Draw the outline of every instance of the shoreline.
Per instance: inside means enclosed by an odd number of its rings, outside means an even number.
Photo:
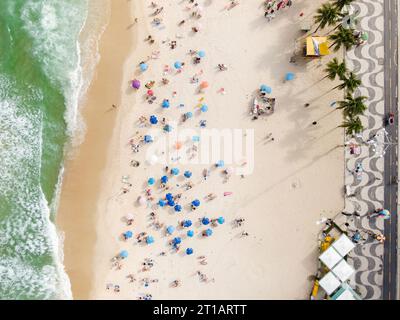
[[[63,235],[63,243],[64,269],[70,279],[73,299],[89,299],[93,281],[92,276],[93,258],[91,254],[96,240],[96,200],[107,158],[107,151],[117,116],[115,110],[109,111],[113,104],[120,104],[123,77],[119,68],[114,68],[115,65],[121,66],[134,49],[135,29],[126,30],[126,26],[132,22],[131,13],[132,3],[125,3],[129,10],[115,2],[111,2],[111,8],[108,22],[98,44],[100,60],[95,67],[93,78],[78,108],[84,121],[85,129],[83,142],[69,150],[66,156],[64,167],[64,174],[56,220],[57,231]],[[118,41],[118,33],[125,31],[132,33],[131,42],[122,37],[122,41]]]

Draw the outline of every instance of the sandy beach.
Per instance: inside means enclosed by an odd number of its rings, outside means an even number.
[[[87,128],[84,142],[72,154],[66,163],[57,221],[58,227],[64,234],[65,269],[70,277],[74,299],[137,299],[149,294],[154,299],[307,299],[311,288],[309,278],[317,269],[317,237],[321,227],[317,221],[334,216],[343,209],[344,162],[343,129],[338,127],[342,119],[341,113],[331,106],[343,93],[331,90],[336,84],[324,78],[324,64],[336,55],[313,60],[297,59],[296,64],[289,61],[294,52],[299,52],[301,40],[307,35],[299,30],[302,21],[311,21],[315,10],[323,1],[296,0],[291,7],[284,8],[270,22],[264,17],[261,0],[238,1],[238,6],[229,8],[230,1],[199,0],[201,18],[193,17],[192,12],[199,12],[194,2],[158,0],[156,8],[144,1],[113,1],[108,25],[100,41],[100,61],[81,110]],[[193,128],[195,135],[206,129],[241,129],[241,137],[254,141],[254,152],[231,164],[225,159],[225,167],[215,168],[215,162],[181,164],[174,154],[166,163],[149,163],[152,154],[164,157],[150,128],[163,130],[162,119],[176,131]],[[255,94],[263,83],[272,88],[271,97],[276,98],[275,112],[253,120],[249,113]],[[180,196],[176,200],[182,207],[182,212],[175,212],[172,207],[161,208],[157,203],[167,192]],[[255,168],[248,174],[240,175],[223,173],[228,168],[238,169],[244,161]],[[132,144],[136,144],[139,136],[151,134],[156,142],[140,144],[139,152],[133,152]],[[205,226],[199,221],[204,217],[213,219],[223,216],[225,223]],[[136,236],[143,232],[153,237],[153,244],[138,243]],[[177,139],[181,150],[198,145],[191,139]],[[155,101],[150,104],[145,83],[156,81],[152,88]],[[178,251],[169,244],[174,237],[180,237],[182,242]],[[168,175],[168,190],[160,188],[159,179]],[[165,171],[165,166],[179,168],[180,174],[175,176]],[[122,251],[127,251],[128,257],[119,261],[111,260]],[[180,228],[180,222],[189,219],[194,223],[190,228]],[[190,204],[196,198],[202,203],[194,212],[190,208]],[[152,126],[148,120],[151,115],[157,115],[159,123]],[[182,114],[192,111],[193,117],[181,123]],[[140,80],[142,86],[136,91],[131,85],[134,79]],[[126,214],[133,214],[133,225],[126,225]],[[132,238],[124,241],[122,234],[128,231],[134,233]],[[200,50],[205,52],[199,63],[193,63]],[[288,71],[296,75],[292,81],[284,81]],[[199,93],[199,83],[207,81],[209,86]],[[213,231],[212,237],[201,236],[208,227]],[[140,72],[139,64],[146,61],[148,69]],[[168,226],[176,228],[170,236],[165,232]],[[164,99],[168,99],[170,108],[161,108]],[[185,63],[179,71],[174,67],[175,62]],[[200,128],[200,120],[207,120],[207,128]],[[235,219],[245,219],[241,226],[235,225]],[[217,198],[208,201],[206,197],[212,192]],[[143,270],[145,260],[150,262],[149,270]],[[228,70],[220,71],[217,64],[224,64]],[[193,174],[189,179],[182,175],[187,170]],[[157,180],[154,185],[148,185],[149,177]],[[205,103],[208,108],[207,113],[199,110]],[[207,179],[202,178],[205,169],[210,171]],[[191,247],[194,252],[190,256],[184,252]],[[186,182],[192,183],[192,188],[186,191]],[[194,237],[187,236],[188,230],[193,230]],[[139,161],[139,167],[132,166],[132,161]],[[162,84],[162,78],[168,79],[169,84]],[[139,197],[149,199],[139,204]],[[150,34],[154,42],[145,40]],[[139,120],[141,116],[146,118],[141,125]],[[195,74],[199,82],[192,81]],[[153,15],[161,7],[161,13]]]

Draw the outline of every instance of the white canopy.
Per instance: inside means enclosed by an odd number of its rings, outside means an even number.
[[[355,244],[344,234],[342,234],[332,245],[341,256],[344,257],[355,247]]]
[[[341,260],[332,270],[332,272],[343,282],[344,282],[349,279],[351,275],[355,272],[353,268],[344,260]]]
[[[332,272],[328,272],[319,282],[320,286],[325,290],[328,295],[331,295],[341,284],[341,283],[335,276]]]
[[[342,258],[342,256],[331,246],[319,256],[319,259],[330,269],[332,269]]]

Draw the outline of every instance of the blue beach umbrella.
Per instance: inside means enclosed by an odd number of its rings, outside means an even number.
[[[166,204],[167,203],[163,200],[159,200],[158,204],[159,204],[160,207],[164,207]]]
[[[200,137],[198,136],[193,136],[192,139],[193,142],[199,142],[200,141]]]
[[[145,135],[144,137],[144,141],[145,143],[149,143],[153,142],[152,136],[150,135]]]
[[[147,70],[148,69],[148,65],[145,63],[141,63],[139,66],[141,71],[143,72]]]
[[[193,237],[194,235],[194,231],[192,230],[188,230],[187,233],[188,238],[189,237]]]
[[[158,119],[155,115],[151,115],[150,118],[150,123],[153,124],[157,124],[158,123]]]
[[[219,224],[223,224],[225,221],[224,216],[223,218],[222,216],[218,218],[217,221]]]
[[[161,183],[165,184],[166,183],[168,182],[168,177],[164,175],[164,176],[161,177]]]
[[[168,234],[172,234],[174,232],[175,228],[174,227],[170,225],[171,226],[168,226],[166,230]]]
[[[128,256],[128,252],[125,250],[124,250],[120,252],[119,256],[124,259],[125,258],[129,257]]]
[[[176,237],[172,240],[172,244],[175,245],[180,244],[182,241],[180,237]]]
[[[149,236],[146,237],[146,242],[147,244],[151,244],[154,243],[154,238],[153,237],[149,235]]]
[[[215,167],[223,167],[225,165],[223,160],[219,160],[215,165],[217,166]]]
[[[153,185],[155,183],[155,179],[151,177],[151,178],[148,179],[148,183],[149,185]]]
[[[172,126],[168,125],[165,125],[163,129],[165,130],[163,131],[170,132],[172,131]]]
[[[184,175],[186,178],[190,178],[192,176],[192,172],[190,171],[186,171],[185,170]]]
[[[193,254],[193,252],[194,252],[192,248],[187,248],[186,250],[186,254],[189,255]]]
[[[196,54],[201,58],[205,57],[206,53],[205,55],[205,51],[201,50]]]
[[[190,227],[192,225],[192,221],[190,220],[185,220],[183,223],[183,227]]]
[[[186,118],[188,118],[188,119],[193,117],[193,113],[192,112],[189,112],[185,113]]]
[[[210,222],[209,218],[205,217],[201,219],[203,220],[201,221],[203,225],[208,225]]]
[[[260,91],[270,94],[272,91],[271,87],[267,86],[263,84],[263,85],[260,86]]]
[[[182,67],[182,63],[178,61],[177,60],[174,64],[174,67],[177,69],[181,69]]]
[[[128,238],[132,238],[133,234],[132,231],[126,231],[124,234],[125,238],[130,239]]]
[[[204,232],[205,235],[207,236],[211,236],[213,232],[211,229],[206,229]]]
[[[179,169],[177,168],[172,168],[171,170],[171,174],[176,176],[177,175],[179,174]]]
[[[173,200],[173,195],[171,193],[167,193],[165,197],[168,201]]]
[[[170,199],[172,200],[168,200],[167,204],[172,207],[176,206],[175,205],[175,204],[174,200]]]
[[[196,207],[200,206],[200,201],[198,199],[194,199],[196,200],[193,200],[191,204]]]
[[[170,103],[168,99],[164,99],[162,102],[162,108],[169,108],[170,107]]]
[[[178,204],[177,205],[176,204],[174,208],[175,212],[181,212],[182,210],[182,206]]]
[[[285,80],[288,81],[293,80],[295,76],[294,73],[288,72],[285,77]]]
[[[207,112],[208,110],[208,106],[205,104],[203,104],[200,109],[202,112]]]

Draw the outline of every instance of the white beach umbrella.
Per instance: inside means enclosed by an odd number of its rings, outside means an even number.
[[[151,155],[151,156],[147,158],[147,162],[151,165],[155,165],[158,161],[158,157],[155,154]]]
[[[130,220],[134,219],[134,217],[132,213],[129,213],[125,215],[126,220]]]
[[[145,197],[141,196],[138,198],[138,203],[143,206],[146,205],[147,201]]]

